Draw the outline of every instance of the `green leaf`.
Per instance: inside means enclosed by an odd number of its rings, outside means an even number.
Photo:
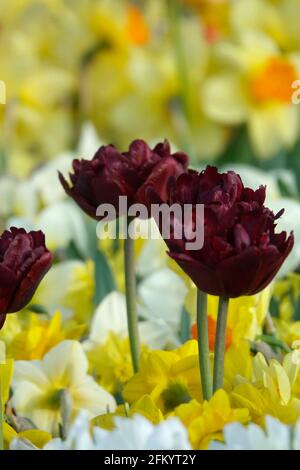
[[[111,292],[117,290],[115,279],[107,259],[102,251],[98,250],[95,254],[94,260],[95,264],[95,293],[94,302],[97,306],[103,299],[107,295]]]
[[[31,304],[26,308],[30,311],[36,314],[44,314],[48,315],[49,314],[47,310],[44,306],[36,304]]]
[[[262,341],[271,346],[276,348],[277,347],[288,353],[291,352],[291,349],[282,341],[274,336],[268,335],[260,335],[255,339]]]
[[[228,163],[236,163],[251,164],[255,164],[255,156],[249,140],[247,130],[244,125],[236,130],[232,138],[227,147],[223,153],[218,160],[218,165],[224,165]]]
[[[117,288],[116,284],[112,270],[106,256],[99,248],[99,242],[96,231],[97,223],[90,219],[85,220],[87,224],[88,238],[89,240],[88,247],[90,258],[94,261],[95,265],[95,289],[94,304],[97,305],[103,300],[103,298],[111,292],[118,289]]]
[[[292,170],[296,178],[299,192],[300,194],[300,141],[298,141],[292,150],[289,152],[287,160],[287,167],[291,170]]]

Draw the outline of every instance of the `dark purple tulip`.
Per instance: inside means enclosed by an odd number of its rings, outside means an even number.
[[[174,182],[169,192],[169,203],[190,204],[204,204],[204,246],[199,250],[187,250],[185,238],[178,240],[174,238],[174,220],[171,220],[171,236],[170,240],[165,240],[169,248],[169,256],[176,261],[179,265],[193,281],[199,289],[209,294],[231,298],[258,293],[270,283],[293,248],[294,240],[293,232],[287,237],[286,232],[275,234],[276,220],[283,214],[282,210],[276,215],[270,210],[264,206],[266,188],[262,186],[255,191],[244,186],[239,175],[232,171],[220,174],[216,168],[209,166],[199,174],[192,171],[182,175]],[[157,202],[158,198],[151,189],[147,195]],[[193,225],[196,221],[192,219],[189,223]]]
[[[74,173],[70,175],[71,185],[65,180],[63,175],[59,174],[60,181],[68,195],[91,217],[97,219],[96,213],[97,207],[101,204],[112,204],[116,210],[118,216],[119,196],[127,196],[128,207],[135,203],[147,204],[146,192],[149,187],[153,188],[162,200],[166,200],[168,184],[170,179],[175,179],[187,169],[188,157],[183,153],[179,152],[171,154],[169,142],[159,143],[153,150],[142,140],[135,140],[130,146],[128,152],[121,153],[113,145],[103,146],[97,151],[92,160],[73,160],[73,167]]]
[[[28,233],[22,228],[12,228],[4,232],[0,238],[0,330],[5,322],[6,314],[17,312],[26,306],[32,298],[40,282],[51,266],[52,260],[52,256],[45,246],[45,239],[44,234],[40,231],[32,231]]]

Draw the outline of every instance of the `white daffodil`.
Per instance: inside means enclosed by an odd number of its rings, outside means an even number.
[[[138,293],[140,304],[140,315],[147,320],[162,320],[176,331],[179,327],[181,314],[184,303],[185,297],[187,293],[187,289],[181,277],[170,269],[166,267],[156,271],[142,280],[138,287]]]
[[[69,260],[56,264],[49,272],[49,274],[41,283],[39,289],[35,294],[31,302],[32,304],[41,305],[51,314],[57,310],[61,310],[64,320],[74,316],[80,321],[88,321],[90,315],[92,311],[92,301],[94,293],[94,266],[91,260],[84,262],[76,260]]]
[[[154,425],[144,417],[137,414],[132,418],[115,418],[115,430],[109,431],[96,427],[90,432],[89,416],[85,413],[81,412],[76,419],[67,436],[66,441],[56,438],[45,445],[44,450],[190,450],[191,448],[188,438],[187,430],[177,418],[170,418],[157,425]],[[10,446],[11,450],[38,450],[30,442],[23,439],[15,439]]]
[[[300,204],[297,200],[289,198],[282,198],[272,201],[269,206],[275,214],[279,212],[282,208],[286,209],[283,215],[277,222],[277,232],[284,231],[288,233],[292,230],[297,234],[300,232]],[[284,276],[298,268],[300,263],[300,241],[298,236],[296,235],[294,247],[291,256],[289,256],[280,270],[279,273],[280,276]]]
[[[89,338],[84,343],[84,348],[89,351],[105,343],[111,332],[115,333],[122,338],[126,338],[128,334],[127,322],[126,301],[125,295],[115,291],[107,295],[99,305],[96,310],[91,323]],[[159,349],[168,341],[176,342],[176,337],[164,320],[158,321],[139,321],[139,329],[142,343],[147,345],[152,349]]]
[[[266,427],[265,431],[258,425],[251,423],[246,427],[239,423],[232,423],[227,425],[224,429],[224,437],[225,443],[216,442],[212,442],[210,446],[210,450],[300,450],[300,422],[296,425],[294,429],[292,427],[282,423],[273,417],[267,416],[266,419]]]
[[[124,418],[119,417],[115,419],[115,429],[111,432],[103,430],[99,428],[94,429],[95,443],[98,450],[111,450],[115,449],[126,450],[187,450],[191,449],[186,428],[183,425],[177,418],[170,418],[157,425],[154,425],[141,415],[136,414],[132,419]]]
[[[18,415],[28,418],[40,429],[56,434],[58,433],[59,425],[68,425],[64,422],[64,415],[68,412],[74,418],[80,410],[86,410],[90,418],[115,410],[116,403],[113,397],[94,381],[92,377],[87,374],[88,368],[88,362],[80,342],[69,340],[65,340],[48,352],[41,361],[16,361],[13,382],[13,396],[12,401]],[[64,410],[66,402],[68,410]]]
[[[187,289],[182,278],[167,266],[166,247],[165,243],[161,237],[153,219],[148,221],[144,221],[145,226],[144,229],[146,233],[151,233],[153,238],[150,237],[145,243],[137,261],[137,273],[140,279],[137,290],[139,305],[139,313],[142,318],[149,321],[164,323],[175,336],[179,329],[181,315],[187,293]]]
[[[2,202],[0,210],[0,215],[8,218],[6,226],[24,227],[29,230],[43,230],[46,236],[49,249],[66,248],[72,240],[80,254],[84,257],[88,257],[88,237],[86,225],[83,213],[72,201],[68,199],[64,190],[58,179],[58,171],[67,174],[71,167],[73,158],[91,158],[101,144],[91,123],[84,123],[77,151],[65,153],[37,169],[25,180],[18,180],[10,175],[0,178],[0,197]],[[58,219],[61,223],[57,231],[57,223]]]
[[[71,201],[67,200],[48,206],[40,212],[36,219],[35,226],[43,230],[47,239],[48,247],[53,250],[59,248],[67,247],[72,241],[82,256],[87,257],[89,253],[88,248],[88,233],[83,215],[79,208]],[[59,221],[59,231],[57,227],[57,221]]]
[[[30,213],[25,216],[13,216],[8,219],[6,226],[24,227],[28,230],[43,230],[47,239],[47,244],[50,250],[55,250],[61,248],[67,248],[72,241],[80,254],[85,257],[88,257],[89,250],[88,245],[88,234],[83,214],[77,206],[70,200],[58,202],[47,206],[36,215],[36,205],[39,201],[34,193],[32,195],[33,199],[31,200],[32,204],[28,203],[26,206]],[[25,183],[22,185],[23,191],[27,191],[28,187]],[[59,231],[57,227],[57,221],[59,221]],[[23,192],[24,202],[26,197]]]
[[[137,259],[137,307],[140,320],[139,326],[142,340],[146,344],[155,349],[179,345],[178,333],[180,328],[181,315],[187,293],[187,289],[183,279],[168,267],[168,260],[166,256],[166,245],[160,234],[154,219],[136,219],[132,228],[133,238],[145,240]],[[114,293],[102,302],[96,310],[91,328],[90,340],[100,344],[110,331],[123,335],[127,333],[127,325],[125,301],[125,297]],[[112,235],[115,230],[115,222],[105,222],[106,229],[103,225],[97,235],[105,233]],[[123,233],[124,220],[120,219],[119,230]]]

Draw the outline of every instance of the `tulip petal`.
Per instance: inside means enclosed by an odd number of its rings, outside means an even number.
[[[52,256],[50,252],[46,252],[38,258],[30,268],[25,277],[17,288],[15,292],[12,300],[6,313],[12,313],[20,310],[29,303],[39,284],[42,279],[50,268],[52,259]]]
[[[229,258],[220,263],[220,264],[217,268],[217,274],[218,278],[222,279],[227,296],[228,297],[233,298],[245,295],[251,295],[251,290],[261,267],[261,258],[259,249],[256,247],[250,247],[237,255]]]
[[[216,275],[216,271],[213,269],[206,266],[202,263],[197,260],[186,254],[181,253],[169,252],[168,254],[171,258],[175,260],[183,270],[192,280],[200,290],[207,293],[211,295],[226,295],[226,292],[220,280]]]
[[[1,330],[4,324],[6,319],[6,315],[4,314],[0,314],[0,330]]]

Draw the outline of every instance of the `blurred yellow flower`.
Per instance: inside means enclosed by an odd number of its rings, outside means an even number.
[[[300,274],[293,272],[288,274],[285,278],[277,280],[274,287],[274,299],[278,302],[280,319],[286,321],[290,321],[293,319],[295,304],[300,294]]]
[[[251,0],[251,3],[247,0],[240,0],[232,3],[230,10],[230,17],[231,29],[238,33],[242,31],[260,31],[265,33],[274,39],[281,49],[288,51],[299,51],[300,41],[300,35],[298,21],[300,13],[300,4],[298,0],[286,0],[282,1],[272,0]]]
[[[230,34],[230,14],[232,6],[229,0],[181,0],[184,5],[190,6],[194,8],[198,11],[201,22],[203,22],[205,29],[205,36],[209,42],[214,42],[220,40],[224,36]]]
[[[274,319],[275,321],[277,335],[285,342],[289,347],[291,347],[294,341],[300,340],[300,321],[287,321],[280,319]]]
[[[269,37],[257,32],[246,32],[240,36],[236,42],[222,42],[216,46],[217,73],[208,78],[203,88],[203,101],[205,110],[212,119],[224,124],[234,125],[247,123],[250,139],[256,154],[262,158],[269,158],[273,156],[283,148],[290,148],[296,141],[299,135],[299,110],[292,103],[292,84],[296,78],[300,76],[300,55],[284,55],[276,44]]]

